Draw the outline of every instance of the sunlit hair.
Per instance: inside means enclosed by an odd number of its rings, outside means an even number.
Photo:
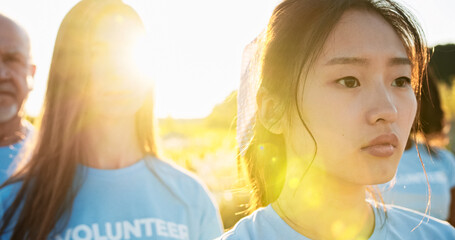
[[[84,0],[79,3],[66,15],[60,27],[56,41],[49,76],[43,112],[40,118],[40,128],[37,134],[36,145],[27,164],[13,175],[3,186],[18,182],[22,184],[13,203],[6,211],[2,219],[0,236],[7,231],[13,230],[12,239],[46,239],[50,234],[56,234],[57,222],[63,219],[68,220],[74,198],[77,192],[77,187],[83,179],[75,174],[79,164],[89,160],[93,151],[90,144],[87,140],[87,129],[93,119],[88,113],[89,101],[89,89],[91,85],[90,73],[91,69],[91,40],[100,19],[114,14],[136,22],[139,28],[143,29],[143,25],[137,13],[130,7],[124,4],[119,0]],[[153,96],[149,95],[136,115],[136,129],[140,147],[145,155],[157,156],[157,151],[155,136],[153,109]]]
[[[268,94],[278,97],[281,105],[276,112],[278,117],[290,111],[295,111],[299,114],[301,122],[311,135],[311,129],[308,129],[302,118],[301,109],[299,105],[298,92],[304,87],[308,69],[312,66],[319,55],[328,36],[345,11],[352,9],[372,12],[380,15],[392,26],[402,42],[412,63],[412,86],[419,101],[420,99],[420,82],[427,60],[422,30],[411,15],[403,8],[393,1],[387,0],[285,0],[276,7],[269,22],[261,48],[259,74],[261,82],[259,87],[267,90]],[[282,134],[277,135],[270,132],[257,119],[254,128],[254,135],[246,149],[240,149],[246,153],[241,161],[247,173],[252,195],[249,207],[250,211],[266,206],[279,198],[285,180],[287,163],[284,138]],[[316,147],[313,156],[313,160],[317,153],[317,140],[312,137]],[[304,176],[307,169],[301,172]]]

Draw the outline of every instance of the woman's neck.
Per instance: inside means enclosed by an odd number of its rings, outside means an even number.
[[[365,201],[365,186],[347,183],[322,171],[312,168],[307,173],[305,177],[297,176],[293,177],[289,175],[278,200],[272,204],[273,208],[288,225],[301,234],[312,239],[358,239],[356,238],[368,239],[374,229],[374,215],[371,205]]]
[[[92,144],[92,155],[89,162],[85,162],[84,164],[90,167],[104,169],[116,169],[129,166],[137,162],[143,157],[143,153],[139,145],[135,127],[135,120],[133,116],[132,118],[124,118],[106,119],[100,120],[93,124],[89,134],[90,143]]]

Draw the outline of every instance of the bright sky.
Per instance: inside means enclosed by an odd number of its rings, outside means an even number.
[[[148,61],[156,83],[156,109],[158,117],[191,118],[202,118],[208,115],[214,106],[224,100],[239,84],[241,54],[244,47],[264,28],[273,9],[280,0],[125,0],[125,2],[133,6],[142,17],[151,37],[150,42],[153,54]],[[14,19],[26,28],[32,40],[32,51],[37,67],[35,85],[26,105],[26,111],[32,115],[37,115],[40,110],[46,86],[47,77],[55,39],[60,23],[64,16],[79,0],[0,0],[0,12]],[[454,16],[455,0],[432,0],[430,5],[428,0],[402,0],[415,14],[423,25],[429,45],[455,43],[455,31],[447,31],[455,26]]]

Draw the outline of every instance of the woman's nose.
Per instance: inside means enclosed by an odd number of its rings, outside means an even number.
[[[367,113],[367,120],[369,124],[374,124],[382,122],[387,123],[391,123],[396,121],[398,117],[398,112],[394,98],[392,92],[385,86],[375,88],[370,95],[369,105],[369,109]]]

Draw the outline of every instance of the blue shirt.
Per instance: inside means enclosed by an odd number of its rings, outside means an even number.
[[[9,178],[14,171],[17,166],[18,161],[21,160],[21,156],[19,154],[21,150],[24,145],[31,137],[33,130],[33,126],[29,123],[25,121],[24,125],[26,129],[26,138],[12,145],[0,147],[0,185]]]
[[[14,170],[16,165],[16,160],[15,162],[16,157],[19,153],[24,143],[25,142],[21,141],[17,143],[12,145],[1,147],[0,148],[0,184],[1,184],[8,179],[8,177],[12,174]]]
[[[409,150],[405,151],[398,166],[396,174],[393,180],[388,183],[379,185],[380,190],[385,203],[397,205],[412,209],[424,213],[428,202],[428,190],[427,181],[415,147],[414,145]],[[443,220],[448,219],[451,201],[451,189],[455,187],[455,158],[449,151],[435,148],[436,154],[430,155],[425,145],[419,144],[419,151],[427,173],[429,182],[431,189],[431,206],[427,214]]]
[[[407,239],[411,240],[422,239],[436,239],[440,240],[447,239],[455,239],[455,230],[449,223],[430,217],[428,217],[417,212],[399,207],[386,206],[386,212],[382,209],[383,205],[376,207],[373,206],[375,215],[375,225],[374,230],[369,239],[372,240],[397,239]],[[274,210],[270,204],[267,207],[256,210],[253,214],[240,220],[233,229],[227,232],[217,240],[274,240],[278,239],[307,240],[309,239],[296,231],[287,224]],[[412,231],[419,223],[423,218],[423,222],[413,231]]]
[[[131,166],[122,169],[108,170],[90,168],[81,166],[78,170],[79,175],[85,174],[85,179],[74,201],[69,221],[60,220],[55,229],[56,234],[48,239],[65,240],[94,239],[98,240],[119,239],[177,239],[206,240],[213,239],[221,235],[222,227],[217,207],[209,196],[207,189],[197,180],[188,173],[156,158],[148,157]],[[10,191],[17,191],[19,184],[6,187],[0,191],[0,197],[2,205],[0,213],[3,214],[5,207],[12,202]],[[9,240],[9,235],[1,237]]]

